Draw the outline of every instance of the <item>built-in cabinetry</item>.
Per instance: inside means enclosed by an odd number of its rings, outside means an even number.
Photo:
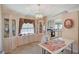
[[[43,27],[45,25],[44,20],[34,20],[34,19],[33,20],[30,20],[30,19],[25,19],[25,22],[27,22],[27,21],[34,24],[34,30],[35,30],[35,33],[34,34],[28,34],[24,36],[19,36],[19,33],[18,33],[18,35],[15,35],[15,32],[17,32],[16,29],[17,28],[16,25],[17,25],[16,21],[14,19],[9,21],[9,19],[8,18],[7,25],[8,25],[7,30],[9,33],[7,33],[10,36],[4,37],[3,42],[5,43],[3,44],[4,45],[4,51],[5,51],[5,53],[11,52],[13,50],[19,46],[21,46],[26,44],[29,44],[33,42],[36,42],[36,41],[41,41],[41,39],[43,35]],[[18,32],[20,32],[20,30],[19,29],[21,29],[21,27],[18,28],[19,31]],[[11,26],[12,25],[12,27],[10,29],[9,26]],[[5,21],[4,26],[7,26],[5,25],[6,22]],[[4,27],[4,31],[6,28]],[[9,34],[13,33],[12,35]],[[18,25],[21,26],[21,24]],[[23,21],[21,20],[21,22],[20,23]],[[22,19],[22,18],[21,18]],[[4,20],[5,20],[5,19]],[[12,21],[12,22],[11,21]],[[11,23],[10,23],[11,22]],[[19,22],[18,22],[19,23]],[[15,30],[15,31],[14,30]],[[10,32],[9,32],[10,31]]]
[[[19,46],[23,46],[22,45],[33,43],[31,42],[41,41],[41,39],[43,35],[42,33],[40,34],[31,34],[33,35],[28,34],[27,36],[18,36],[9,38],[5,38],[4,43],[4,47],[5,53],[9,53],[10,52]]]
[[[3,23],[2,24],[3,24],[3,29],[4,31],[3,31],[3,48],[4,48],[4,52],[8,52],[16,48],[17,46],[20,46],[31,42],[38,41],[40,40],[43,33],[43,25],[45,25],[47,19],[47,17],[45,17],[43,19],[40,20],[40,19],[39,20],[34,18],[35,17],[27,16],[19,13],[9,9],[9,8],[7,8],[8,7],[2,6],[3,8],[2,8],[2,17],[3,17]],[[18,33],[20,30],[19,30],[19,26],[21,26],[19,25],[19,20],[21,18],[21,19],[25,19],[25,22],[27,22],[26,20],[28,20],[28,21],[31,20],[30,23],[33,22],[34,26],[35,26],[35,33],[33,35],[28,35],[24,37],[23,36],[19,36],[19,33]],[[40,22],[41,22],[42,26],[40,25]],[[24,22],[21,20],[21,22]],[[4,19],[6,19],[4,20]],[[22,28],[20,27],[20,28]],[[5,22],[4,22],[5,21]],[[41,33],[40,33],[41,32]]]
[[[3,35],[2,30],[3,30],[2,27],[2,19],[3,21],[2,16],[2,4],[0,4],[0,54],[3,53],[3,49],[2,40],[2,35],[3,37],[2,33]]]

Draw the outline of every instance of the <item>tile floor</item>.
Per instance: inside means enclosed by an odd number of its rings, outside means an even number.
[[[21,46],[17,48],[8,54],[42,54],[42,49],[38,46],[39,42],[35,42],[33,43]],[[70,54],[70,51],[68,50],[64,50],[64,52],[59,53],[61,54]]]

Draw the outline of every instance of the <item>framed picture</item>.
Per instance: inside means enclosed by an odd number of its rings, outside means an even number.
[[[4,38],[10,37],[9,36],[9,19],[5,18],[4,21]]]
[[[16,34],[16,20],[14,18],[12,21],[12,35],[15,36]]]
[[[64,27],[69,29],[70,28],[74,27],[73,26],[73,20],[71,19],[66,19],[64,23]]]

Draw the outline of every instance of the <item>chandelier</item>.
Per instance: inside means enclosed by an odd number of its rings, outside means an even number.
[[[38,6],[38,13],[36,13],[35,17],[36,19],[40,19],[44,17],[43,16],[40,11],[40,4],[36,5]]]

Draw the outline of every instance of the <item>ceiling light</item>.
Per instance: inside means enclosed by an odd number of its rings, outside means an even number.
[[[40,11],[40,4],[36,5],[38,6],[38,12],[35,16],[36,19],[40,19],[44,17],[43,16]]]

